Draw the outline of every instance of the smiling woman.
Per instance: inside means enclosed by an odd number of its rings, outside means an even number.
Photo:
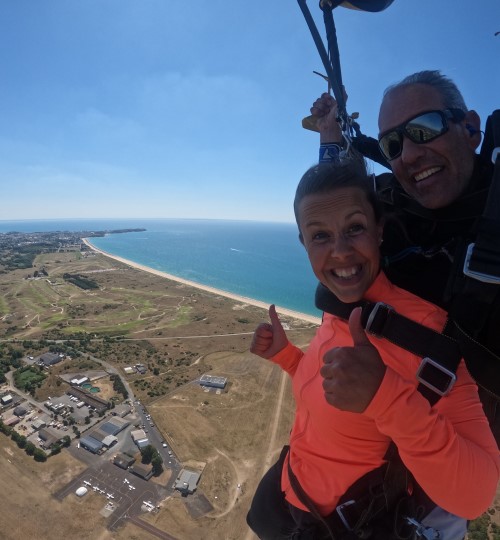
[[[379,246],[381,242],[383,229],[381,217],[373,195],[370,196],[369,183],[360,175],[361,181],[356,181],[358,177],[352,174],[352,166],[342,168],[337,167],[335,190],[331,178],[331,171],[323,167],[315,167],[307,172],[298,187],[294,205],[302,243],[306,249],[312,269],[319,281],[329,288],[342,302],[354,302],[361,299],[380,271],[380,261]],[[328,192],[323,191],[328,188]]]
[[[435,306],[390,283],[380,268],[379,248],[383,230],[382,219],[363,164],[355,159],[315,166],[305,173],[297,188],[294,207],[301,240],[306,248],[310,263],[317,277],[334,296],[342,314],[324,312],[320,329],[305,352],[290,343],[273,306],[268,310],[272,322],[258,325],[250,351],[277,364],[292,376],[296,410],[289,446],[284,448],[279,460],[264,476],[256,492],[246,521],[261,539],[369,537],[391,540],[414,535],[413,527],[450,540],[462,540],[466,531],[466,522],[485,511],[493,498],[499,476],[498,450],[484,414],[475,385],[458,355],[459,367],[445,390],[429,395],[421,387],[429,382],[421,372],[427,360],[399,344],[400,334],[393,341],[365,332],[361,317],[366,305],[390,306],[388,318],[401,317],[435,336],[442,332],[447,314]],[[406,484],[409,473],[415,478],[412,495],[408,496]],[[388,453],[390,445],[396,446],[402,461]],[[403,516],[398,510],[408,503]]]

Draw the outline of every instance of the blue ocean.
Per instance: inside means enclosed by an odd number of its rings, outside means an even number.
[[[320,317],[320,313],[314,306],[314,294],[317,281],[310,268],[305,250],[299,242],[296,225],[291,223],[266,223],[245,221],[157,219],[127,219],[89,220],[0,221],[0,232],[87,231],[139,228],[145,228],[146,232],[119,233],[91,239],[94,245],[105,251],[143,265],[192,281],[239,295],[278,305],[295,311]]]

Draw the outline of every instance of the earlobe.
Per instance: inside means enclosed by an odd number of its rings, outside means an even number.
[[[476,111],[471,110],[466,113],[464,121],[464,126],[467,131],[470,146],[475,151],[481,142],[480,122],[480,118]]]

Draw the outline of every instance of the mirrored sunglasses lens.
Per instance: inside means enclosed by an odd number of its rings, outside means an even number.
[[[401,137],[398,132],[394,131],[387,134],[378,142],[382,151],[387,160],[391,160],[398,156],[401,152]]]
[[[436,112],[430,112],[416,118],[407,123],[404,129],[406,135],[415,143],[423,143],[428,142],[441,135],[447,130],[442,116]]]

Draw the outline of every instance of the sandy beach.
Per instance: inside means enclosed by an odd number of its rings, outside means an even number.
[[[269,305],[263,302],[250,298],[241,296],[225,291],[184,279],[174,275],[148,267],[118,256],[109,253],[94,246],[87,238],[82,238],[83,242],[91,249],[96,252],[127,265],[135,269],[147,272],[182,284],[200,289],[207,292],[227,297],[242,303],[256,306],[267,310]],[[287,309],[276,305],[276,309],[278,313],[315,324],[321,324],[321,318]]]

